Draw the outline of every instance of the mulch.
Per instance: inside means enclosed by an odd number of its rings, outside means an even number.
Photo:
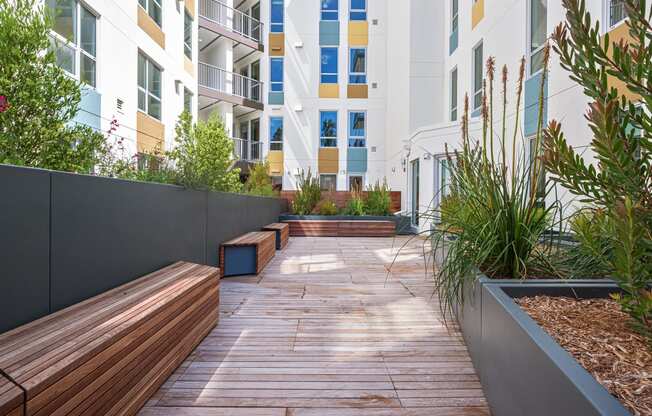
[[[517,303],[613,395],[636,416],[652,415],[652,350],[644,337],[636,333],[628,326],[629,316],[621,311],[619,304],[610,299],[599,299],[581,300],[559,297],[538,296],[516,299]]]

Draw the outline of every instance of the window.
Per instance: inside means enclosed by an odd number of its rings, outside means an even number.
[[[283,117],[270,117],[270,151],[283,151]]]
[[[138,109],[157,119],[161,120],[161,70],[147,58],[139,52],[138,59]]]
[[[450,80],[450,121],[457,121],[458,111],[457,112],[458,106],[458,71],[455,67],[451,73]]]
[[[608,0],[608,9],[610,26],[614,26],[622,21],[627,18],[627,12],[625,8],[625,4],[624,0]]]
[[[320,188],[322,191],[326,191],[330,192],[336,190],[337,176],[334,174],[323,174],[321,175],[320,176]]]
[[[185,111],[192,114],[192,107],[193,95],[191,91],[184,87],[184,111]]]
[[[366,147],[366,113],[358,111],[350,111],[349,114],[349,139],[348,143],[349,147]]]
[[[338,47],[321,47],[321,71],[320,82],[324,84],[338,84]]]
[[[321,0],[321,20],[326,21],[336,21],[339,19],[338,12],[338,0]]]
[[[56,58],[57,65],[81,81],[93,87],[96,87],[96,16],[79,3],[73,0],[48,0],[48,6],[54,18],[52,37],[52,43]]]
[[[454,33],[458,31],[459,15],[459,7],[458,0],[451,0],[451,33]]]
[[[283,177],[281,176],[271,176],[272,186],[275,191],[282,191],[283,187]]]
[[[271,16],[270,25],[270,31],[273,33],[284,33],[284,0],[271,0],[271,9],[270,18]]]
[[[455,159],[449,159],[449,155],[441,155],[436,157],[434,166],[435,170],[434,183],[434,206],[440,209],[442,204],[451,193],[452,189],[451,190],[452,169],[455,165]],[[441,222],[440,213],[439,209],[437,209],[434,218],[437,223]]]
[[[162,27],[162,5],[161,7],[162,1],[160,0],[139,0],[140,5],[148,14],[155,22],[159,27]]]
[[[184,52],[185,56],[192,60],[192,44],[193,20],[186,10],[184,13]]]
[[[364,184],[364,179],[362,175],[350,175],[349,178],[349,191],[352,192],[358,192],[363,190]]]
[[[337,111],[320,111],[320,147],[337,147]]]
[[[283,58],[271,58],[270,61],[271,75],[270,79],[271,89],[272,92],[284,92],[284,63]]]
[[[530,6],[529,10],[530,12],[529,55],[530,76],[542,70],[544,65],[544,48],[547,38],[547,0],[529,0]]]
[[[366,0],[350,0],[350,20],[355,21],[363,21],[367,20]]]
[[[351,48],[350,51],[349,80],[349,84],[367,84],[366,67],[366,48]]]
[[[482,42],[473,49],[473,110],[479,109],[482,105],[483,85],[483,46]]]

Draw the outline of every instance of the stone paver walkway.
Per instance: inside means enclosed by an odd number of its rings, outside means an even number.
[[[442,322],[431,279],[425,276],[422,240],[415,240],[400,252],[389,278],[386,273],[399,247],[408,240],[404,237],[390,238],[293,238],[259,277],[227,278],[221,282],[221,322],[141,411],[143,416],[239,415],[264,416],[428,416],[489,415],[483,393],[460,334],[448,330]]]

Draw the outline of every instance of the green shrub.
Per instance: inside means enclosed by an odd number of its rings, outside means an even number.
[[[390,190],[386,182],[381,185],[378,180],[373,186],[368,187],[367,193],[367,197],[364,210],[368,215],[377,216],[387,216],[391,214],[391,197]]]
[[[329,216],[333,216],[338,214],[338,208],[333,200],[329,198],[327,198],[323,200],[318,204],[318,210],[319,215]]]
[[[266,162],[254,164],[250,171],[250,174],[244,186],[245,192],[252,195],[265,196],[271,197],[278,196],[278,192],[273,189],[272,180],[268,173],[269,171],[269,161],[264,161]]]
[[[321,198],[321,191],[318,178],[314,177],[309,169],[307,173],[302,170],[297,182],[298,189],[292,202],[292,212],[297,215],[310,215],[318,204]]]
[[[365,215],[365,202],[363,198],[362,193],[358,190],[354,190],[351,192],[351,196],[347,203],[344,213],[346,215],[357,216],[361,216]]]
[[[652,46],[650,39],[649,13],[645,0],[624,0],[628,18],[626,23],[629,34],[628,42],[611,42],[608,36],[603,40],[602,29],[586,10],[584,1],[563,0],[567,21],[560,24],[554,32],[555,51],[559,54],[561,66],[571,74],[570,78],[579,83],[591,102],[586,118],[593,135],[591,149],[598,162],[598,166],[586,162],[566,140],[559,122],[551,121],[545,137],[545,167],[554,174],[557,181],[594,209],[590,224],[580,223],[578,238],[584,250],[591,254],[622,289],[623,294],[617,297],[623,310],[633,318],[635,328],[652,340],[652,292],[648,286],[652,278],[652,130]],[[610,78],[619,82],[609,82]]]

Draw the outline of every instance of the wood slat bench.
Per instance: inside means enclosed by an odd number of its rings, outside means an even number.
[[[264,231],[271,231],[275,232],[276,236],[276,250],[282,250],[288,244],[290,232],[290,228],[288,224],[284,223],[274,223],[266,226],[261,229]]]
[[[286,220],[290,227],[290,236],[305,237],[390,237],[396,235],[396,224],[394,221],[362,220]]]
[[[251,232],[234,239],[221,244],[220,249],[220,268],[224,276],[253,275],[259,274],[275,255],[276,247],[276,233],[268,231],[261,231],[259,232]]]
[[[135,415],[142,406],[217,323],[219,304],[219,269],[189,263],[179,262],[158,271],[92,298],[0,335],[0,368],[24,389],[16,400],[15,389],[7,389],[7,383],[0,380],[0,415]]]

